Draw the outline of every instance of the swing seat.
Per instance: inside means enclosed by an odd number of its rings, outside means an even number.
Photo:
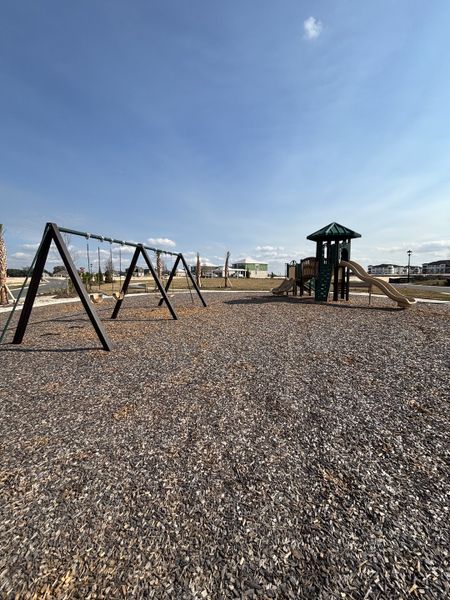
[[[123,300],[124,297],[124,293],[122,292],[113,292],[112,296],[116,301]]]
[[[95,304],[99,304],[103,302],[103,294],[101,293],[93,293],[95,294],[90,294],[90,298],[93,303]]]

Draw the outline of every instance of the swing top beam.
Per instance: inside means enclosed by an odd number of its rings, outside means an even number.
[[[142,244],[120,240],[113,238],[90,233],[57,226],[60,232],[78,236],[83,237],[87,239],[94,239],[98,240],[102,242],[108,242],[112,244],[118,244],[122,246],[127,246],[136,248],[141,247],[151,251],[173,256],[178,256],[179,253],[152,247]]]

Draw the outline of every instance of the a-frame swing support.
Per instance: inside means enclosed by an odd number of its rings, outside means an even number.
[[[44,232],[43,238],[36,259],[28,290],[20,316],[13,340],[13,344],[21,344],[27,327],[31,312],[38,290],[49,251],[52,240],[57,248],[70,278],[88,316],[104,349],[110,352],[112,345],[99,318],[93,309],[88,295],[82,282],[58,227],[55,223],[47,223]]]
[[[164,301],[173,319],[177,320],[178,318],[175,311],[159,278],[153,265],[146,249],[143,244],[138,244],[133,256],[129,267],[120,293],[120,297],[115,306],[111,318],[116,320],[126,294],[139,257],[142,253],[142,256],[147,265],[161,295],[160,306]]]
[[[168,292],[180,261],[181,261],[195,289],[203,306],[206,307],[207,305],[196,283],[182,254],[180,252],[177,256],[165,287],[161,283],[145,247],[140,243],[136,248],[120,293],[120,297],[115,306],[111,318],[116,319],[118,315],[125,297],[140,254],[142,255],[156,283],[158,290],[161,296],[157,306],[160,306],[165,303],[173,319],[177,320],[178,318],[168,296]]]
[[[171,271],[167,282],[165,288],[165,293],[167,294],[170,288],[173,279],[176,273],[179,263],[182,262],[184,268],[186,273],[190,280],[204,307],[208,306],[207,305],[195,280],[183,256],[180,252],[177,257],[175,261]],[[163,295],[159,301],[158,306],[161,306],[164,300],[164,296]]]

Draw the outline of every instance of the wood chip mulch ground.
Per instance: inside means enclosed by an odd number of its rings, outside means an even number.
[[[208,308],[192,307],[188,294],[173,298],[181,319],[175,322],[148,297],[127,298],[116,323],[108,320],[112,305],[103,302],[99,311],[116,349],[104,353],[79,305],[50,306],[34,310],[23,345],[0,347],[0,598],[35,599],[71,598],[282,599],[443,599],[449,597],[448,557],[449,455],[450,309],[448,305],[417,305],[407,312],[382,299],[355,298],[348,303],[322,305],[306,300],[246,294],[207,294]]]

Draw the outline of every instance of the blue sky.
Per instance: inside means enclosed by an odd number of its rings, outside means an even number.
[[[0,221],[5,224],[11,266],[28,265],[46,222],[131,240],[173,240],[176,249],[190,254],[199,251],[207,262],[220,264],[227,249],[235,260],[247,256],[268,261],[273,270],[282,272],[284,261],[313,254],[314,248],[305,236],[334,220],[363,234],[354,244],[353,257],[364,265],[383,261],[406,263],[406,249],[413,249],[413,264],[450,256],[450,2],[408,0],[365,2],[345,0],[216,2],[211,0],[127,0],[29,1],[3,0],[0,6]]]

